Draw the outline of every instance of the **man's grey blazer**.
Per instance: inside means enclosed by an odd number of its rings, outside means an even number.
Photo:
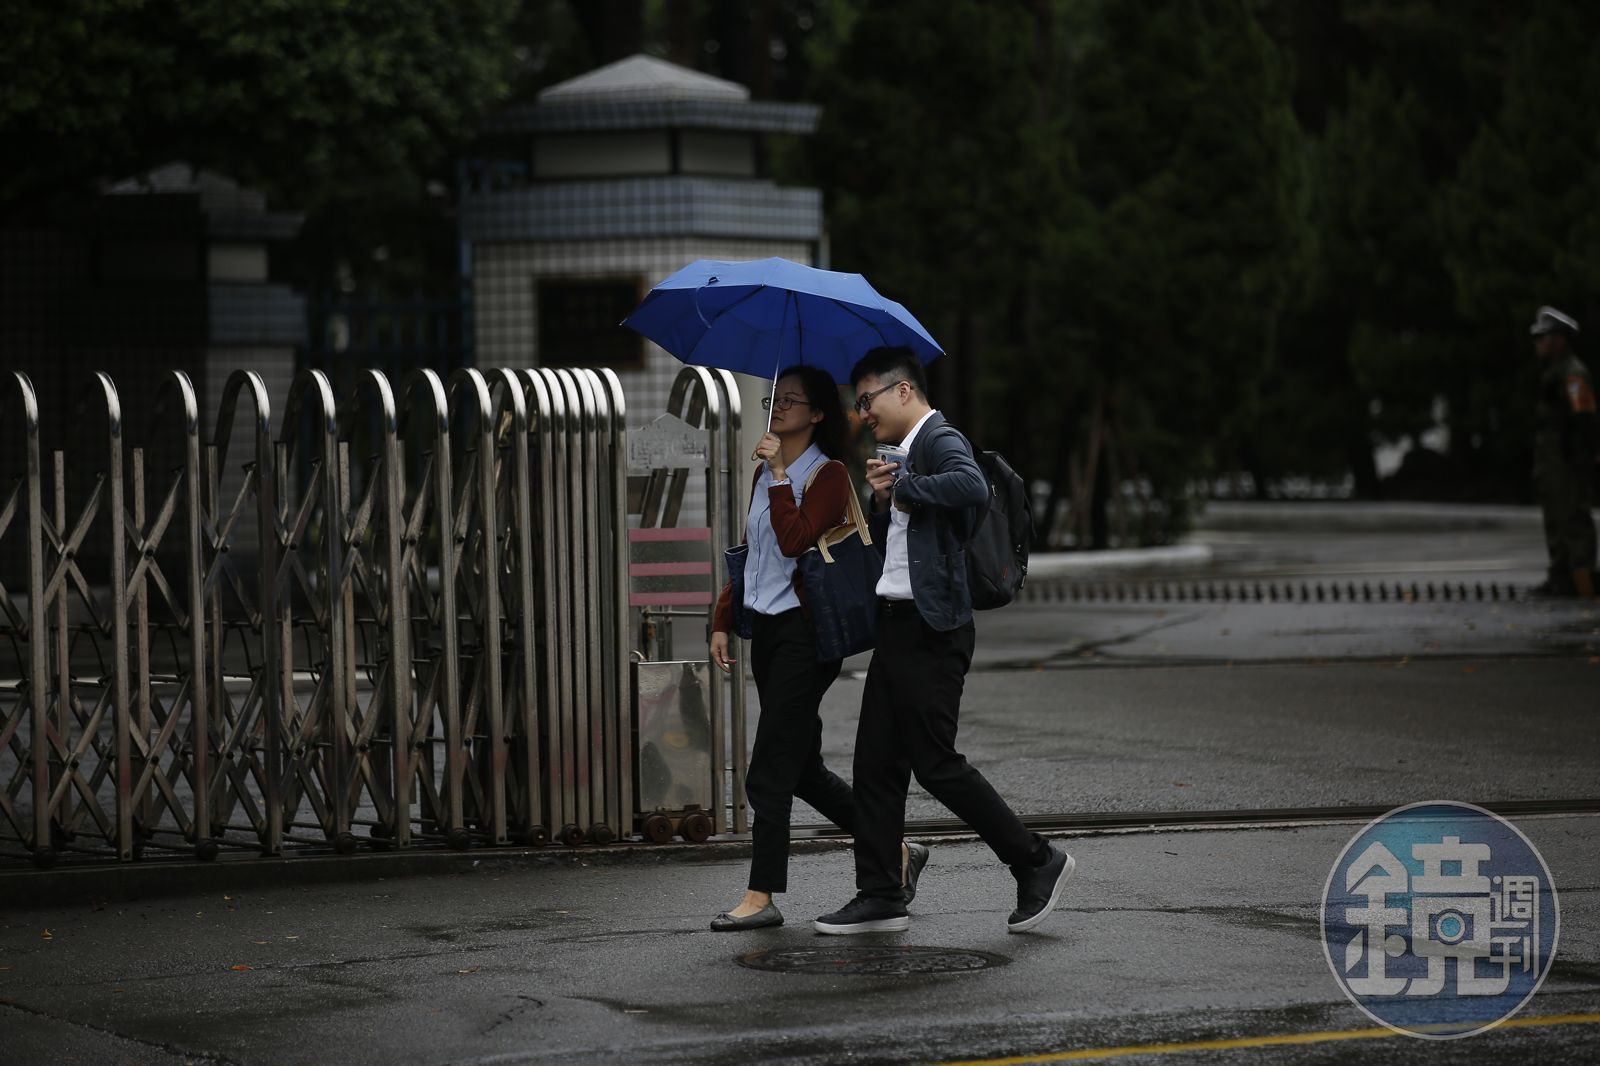
[[[938,412],[934,412],[916,435],[908,460],[907,471],[896,482],[893,499],[909,509],[907,544],[913,599],[920,615],[929,626],[940,631],[955,630],[973,617],[964,546],[988,498],[988,484],[966,441]],[[890,517],[887,510],[870,514],[869,526],[880,554],[886,552]]]

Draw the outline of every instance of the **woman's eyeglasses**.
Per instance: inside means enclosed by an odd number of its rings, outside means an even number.
[[[761,402],[764,410],[776,410],[781,412],[786,411],[796,404],[811,406],[809,402],[791,397],[785,396],[774,399],[770,397],[762,398]]]

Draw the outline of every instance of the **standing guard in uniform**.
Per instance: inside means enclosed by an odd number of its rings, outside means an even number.
[[[1532,591],[1540,595],[1592,597],[1595,591],[1596,533],[1591,511],[1597,439],[1596,399],[1591,375],[1573,349],[1579,326],[1573,318],[1550,306],[1541,306],[1530,329],[1540,366],[1534,474],[1535,488],[1542,510],[1549,560],[1548,579]]]

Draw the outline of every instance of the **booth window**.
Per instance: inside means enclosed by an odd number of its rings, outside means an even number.
[[[643,368],[643,338],[619,324],[636,306],[641,295],[637,278],[590,280],[541,280],[537,281],[539,359],[544,366],[609,367],[620,371]]]

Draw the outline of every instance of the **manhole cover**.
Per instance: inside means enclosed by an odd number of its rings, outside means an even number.
[[[853,946],[755,950],[740,956],[735,960],[742,966],[759,970],[801,974],[898,976],[917,974],[968,972],[1006,964],[1011,960],[1002,955],[973,949],[905,946]]]

